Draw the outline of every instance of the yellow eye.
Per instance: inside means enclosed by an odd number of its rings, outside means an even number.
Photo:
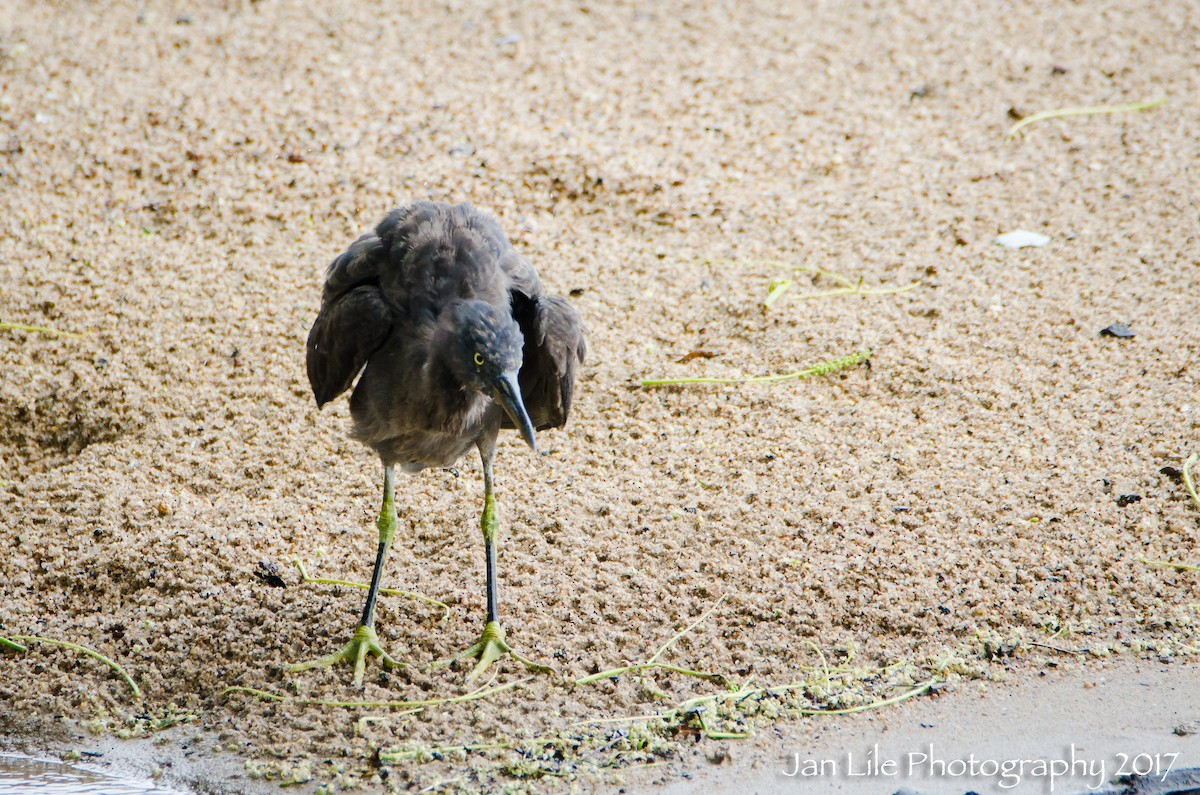
[[[474,355],[474,362],[477,366],[481,366],[486,362],[482,354],[477,351]]]

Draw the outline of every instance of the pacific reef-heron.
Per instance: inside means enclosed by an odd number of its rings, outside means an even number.
[[[384,474],[382,507],[377,522],[380,542],[362,618],[350,641],[333,654],[289,667],[293,671],[353,661],[355,685],[362,682],[367,656],[378,655],[385,667],[399,665],[381,646],[373,624],[380,582],[397,526],[394,489],[395,468],[414,474],[427,467],[450,467],[474,446],[482,459],[484,502],[481,519],[486,561],[486,621],[480,640],[447,662],[475,658],[472,680],[506,653],[535,671],[551,670],[516,653],[506,642],[498,614],[496,568],[498,520],[493,488],[493,462],[499,430],[515,428],[536,455],[535,431],[564,426],[569,413],[576,379],[587,352],[581,316],[564,298],[546,294],[535,268],[512,247],[498,223],[472,206],[419,202],[393,211],[333,261],[326,274],[321,307],[307,340],[307,371],[318,408],[354,386],[350,400],[351,436],[380,454]]]

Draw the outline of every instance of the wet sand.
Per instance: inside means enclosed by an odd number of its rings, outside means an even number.
[[[685,782],[673,782],[661,790],[662,795],[683,795],[690,792],[735,792],[774,795],[799,792],[868,795],[906,789],[934,795],[972,791],[979,793],[1081,793],[1121,788],[1112,779],[1139,773],[1156,779],[1200,766],[1200,689],[1195,666],[1126,660],[1040,672],[1038,676],[999,683],[965,682],[932,698],[911,701],[882,713],[816,719],[792,726],[747,747],[730,745],[730,757]]]

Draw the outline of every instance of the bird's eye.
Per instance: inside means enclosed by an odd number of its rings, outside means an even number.
[[[484,366],[485,360],[482,354],[477,351],[474,355],[474,363],[478,366]]]

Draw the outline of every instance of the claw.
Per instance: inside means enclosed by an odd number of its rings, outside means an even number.
[[[479,640],[465,651],[451,657],[436,661],[429,667],[434,668],[444,667],[468,659],[478,659],[478,663],[467,678],[468,683],[473,681],[485,672],[491,665],[507,655],[521,663],[533,672],[552,674],[556,672],[553,668],[533,661],[514,651],[505,641],[505,631],[498,622],[492,621],[487,623]]]
[[[314,660],[288,665],[288,671],[294,673],[318,667],[326,667],[345,661],[354,661],[354,672],[353,685],[361,686],[364,676],[367,656],[378,655],[385,668],[402,667],[404,663],[399,663],[386,653],[380,645],[378,637],[373,628],[359,624],[352,639],[338,651]]]

